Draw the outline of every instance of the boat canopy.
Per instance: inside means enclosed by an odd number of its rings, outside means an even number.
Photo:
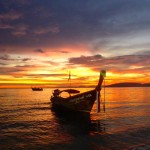
[[[70,94],[74,94],[79,93],[81,92],[75,89],[67,89],[60,92],[68,92]]]

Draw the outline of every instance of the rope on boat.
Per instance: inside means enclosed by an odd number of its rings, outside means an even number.
[[[100,102],[102,105],[103,111],[104,113],[106,109],[105,104],[105,97],[106,93],[105,86],[105,80],[104,78],[103,85],[103,97],[104,98],[100,97]]]
[[[96,91],[96,96],[97,108],[97,113],[100,112],[100,108],[99,99],[99,91]]]
[[[100,91],[96,91],[96,96],[97,108],[97,112],[100,112],[101,110],[101,105],[99,104],[102,104],[103,110],[104,113],[105,111],[105,82],[106,72],[101,71],[100,74],[101,75],[103,76],[103,86],[101,87],[104,87],[103,99],[102,99]]]
[[[104,95],[103,108],[104,113],[105,111],[105,78],[104,80]]]

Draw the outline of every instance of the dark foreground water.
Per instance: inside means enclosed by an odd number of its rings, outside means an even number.
[[[51,110],[51,105],[49,100],[52,90],[53,89],[44,89],[44,91],[34,92],[30,89],[0,89],[0,149],[2,150],[13,149],[11,150],[27,149],[32,150],[36,149],[51,150],[118,150],[133,149],[137,146],[144,149],[150,149],[150,88],[106,88],[106,112],[96,113],[96,106],[94,105],[93,109],[89,118],[85,118],[81,116],[72,116],[68,115],[65,117],[60,114],[57,114]],[[80,89],[82,92],[88,89]]]

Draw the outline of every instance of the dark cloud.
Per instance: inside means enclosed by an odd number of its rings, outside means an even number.
[[[103,57],[100,55],[96,55],[92,56],[86,56],[74,57],[69,59],[69,63],[74,64],[84,64],[82,65],[87,64],[92,64],[90,63],[94,64],[92,63],[103,60]]]
[[[58,62],[50,61],[43,61],[41,62],[47,65],[58,66],[60,64]]]
[[[123,1],[117,0],[82,0],[84,1],[78,0],[67,0],[55,1],[57,0],[46,1],[32,0],[29,2],[22,0],[21,1],[17,0],[10,1],[6,0],[1,2],[0,19],[0,38],[2,39],[3,34],[5,40],[1,40],[1,44],[6,44],[11,45],[15,43],[19,45],[25,46],[26,44],[34,46],[41,46],[45,45],[54,46],[63,45],[67,44],[74,45],[82,43],[87,45],[87,43],[92,44],[91,42],[95,41],[100,42],[105,46],[110,43],[112,38],[124,35],[130,34],[134,34],[140,32],[144,30],[148,30],[150,25],[150,16],[149,12],[150,0],[121,0]],[[19,24],[25,24],[26,27],[21,27],[17,29],[16,26],[19,26]],[[18,36],[23,36],[25,37],[18,40]],[[94,46],[100,48],[98,47],[102,46],[98,44]],[[16,38],[13,37],[16,36]]]
[[[45,53],[45,51],[41,49],[37,49],[35,50],[34,51],[34,52],[43,53]]]
[[[22,68],[10,67],[0,67],[0,71],[1,69],[0,74],[1,75],[12,75],[14,73],[23,71]]]
[[[50,32],[51,33],[58,33],[59,31],[59,27],[57,25],[53,26],[49,25],[50,26],[42,27],[38,27],[35,29],[33,31],[34,34],[39,35],[46,34]]]
[[[13,29],[13,26],[7,23],[0,22],[0,29]]]
[[[0,20],[3,21],[11,21],[16,20],[22,17],[22,14],[19,12],[12,10],[8,11],[10,12],[2,13],[0,15]]]
[[[2,56],[0,56],[0,60],[8,61],[13,60],[15,59],[10,58],[10,56],[6,54]]]
[[[58,77],[65,76],[66,77],[68,75],[64,74],[28,74],[25,76],[34,77]]]
[[[0,65],[3,66],[7,65],[7,64],[0,62]]]
[[[0,52],[7,52],[7,50],[5,49],[0,49]]]
[[[27,33],[28,26],[24,24],[19,24],[15,26],[14,27],[11,33],[11,34],[15,36],[20,36],[18,37],[22,36],[25,36]]]
[[[27,73],[23,73],[26,71],[32,69],[30,68],[34,68],[38,67],[34,65],[29,65],[25,64],[23,65],[15,65],[10,67],[9,65],[8,65],[4,67],[0,67],[0,75],[10,75],[14,77],[22,77],[27,75]]]
[[[23,58],[19,56],[20,57],[14,58],[10,55],[7,54],[3,54],[5,55],[0,56],[0,60],[7,62],[11,61],[13,65],[13,62],[17,62],[15,61],[22,62],[26,62],[32,60],[31,58]]]
[[[29,58],[23,58],[22,61],[25,62],[33,59]]]
[[[74,57],[69,59],[69,65],[80,65],[86,67],[88,67],[94,70],[99,71],[101,69],[106,69],[110,71],[115,70],[117,72],[121,70],[130,70],[130,71],[135,69],[136,70],[143,70],[148,71],[150,67],[150,58],[149,60],[150,55],[128,55],[112,57],[107,58],[100,55],[96,55],[92,56],[88,56]]]
[[[65,54],[69,53],[70,53],[70,52],[63,50],[55,50],[58,52],[63,53],[67,53]]]
[[[135,55],[145,55],[150,56],[150,50],[143,50],[136,52]]]

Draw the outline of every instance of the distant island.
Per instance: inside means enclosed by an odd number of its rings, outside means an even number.
[[[121,83],[117,83],[105,86],[108,87],[150,87],[150,83],[142,83],[144,84],[140,83],[128,82],[125,82]]]

